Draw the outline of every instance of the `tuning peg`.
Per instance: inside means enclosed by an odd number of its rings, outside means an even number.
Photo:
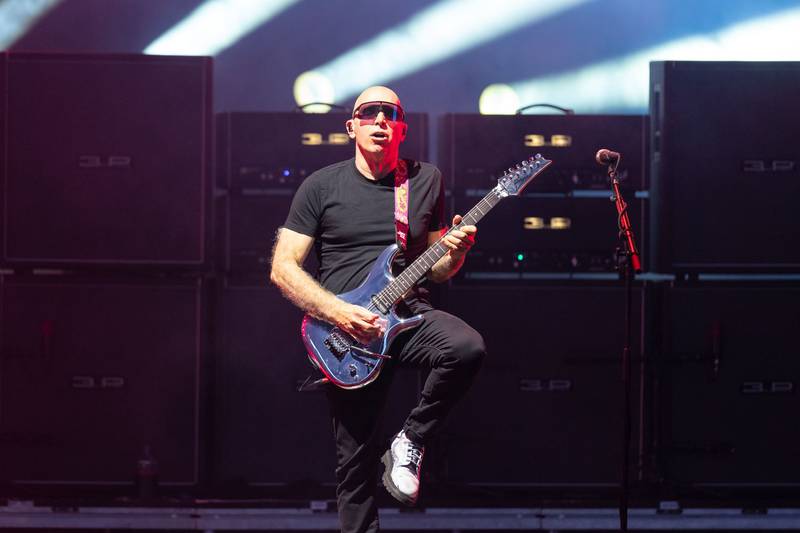
[[[514,168],[513,167],[509,167],[508,169],[508,173],[510,174],[514,172]]]

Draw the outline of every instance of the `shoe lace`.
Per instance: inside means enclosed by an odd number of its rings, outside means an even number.
[[[408,464],[413,464],[416,470],[418,471],[422,458],[424,452],[423,448],[414,443],[409,440],[406,449],[406,460]]]

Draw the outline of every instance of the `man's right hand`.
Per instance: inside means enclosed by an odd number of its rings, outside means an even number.
[[[370,311],[363,307],[342,302],[336,312],[335,325],[353,337],[360,343],[365,345],[369,344],[380,337],[384,332],[385,325],[380,316]]]

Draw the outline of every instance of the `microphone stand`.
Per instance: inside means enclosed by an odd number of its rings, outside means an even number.
[[[608,175],[614,192],[610,199],[614,202],[618,215],[619,239],[620,243],[616,249],[617,259],[617,267],[620,277],[624,281],[625,291],[625,308],[624,312],[625,336],[622,357],[623,402],[622,409],[623,425],[622,442],[621,487],[619,505],[620,531],[628,531],[629,463],[631,427],[630,399],[631,395],[631,363],[630,359],[632,328],[632,283],[635,273],[641,272],[641,261],[635,242],[627,210],[627,205],[622,196],[620,190],[616,170],[621,158],[617,158],[609,162]]]

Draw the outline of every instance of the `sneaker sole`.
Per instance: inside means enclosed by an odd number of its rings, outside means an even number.
[[[392,462],[391,451],[387,450],[380,460],[385,466],[384,472],[382,478],[383,485],[390,494],[397,500],[407,506],[414,506],[416,503],[416,499],[411,498],[400,491],[391,479]]]

